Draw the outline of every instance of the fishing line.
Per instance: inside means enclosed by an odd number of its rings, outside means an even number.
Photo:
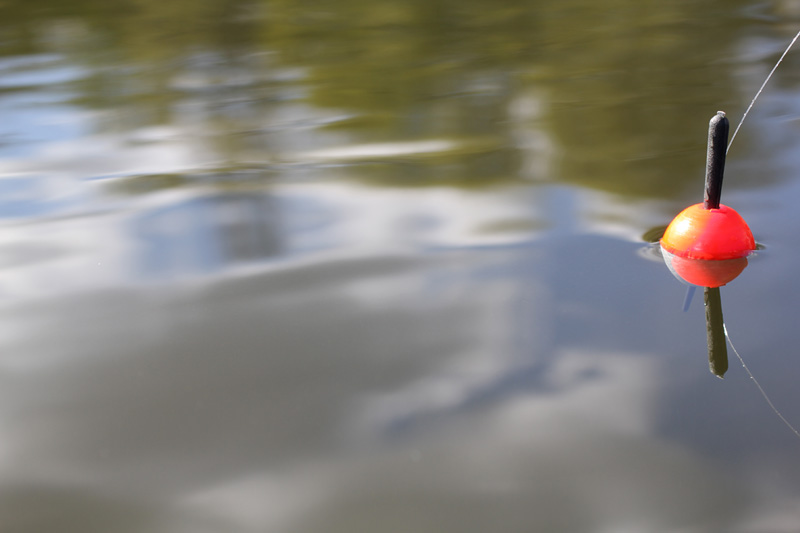
[[[726,325],[723,322],[723,330],[727,341],[746,372],[755,385],[766,402],[773,411],[788,428],[800,439],[800,433],[780,412],[775,406],[771,400],[745,363],[743,359],[734,346],[728,332]]]
[[[731,339],[726,326],[723,321],[723,329],[725,337],[732,350],[738,359],[746,373],[753,382],[766,402],[778,418],[800,439],[800,433],[781,413],[773,403],[761,385],[752,373],[735,347]],[[729,150],[737,134],[751,109],[776,70],[800,36],[800,30],[795,35],[763,82],[744,113],[731,138],[726,150],[726,155]]]
[[[731,138],[726,151],[726,155],[730,148],[730,147],[733,142],[746,117],[770,79],[787,54],[793,46],[800,36],[800,30],[791,41],[770,72],[752,100],[744,113]]]

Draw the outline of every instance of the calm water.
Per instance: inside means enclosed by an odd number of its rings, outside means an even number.
[[[11,1],[0,3],[0,530],[4,532],[160,533],[794,532],[800,529],[800,440],[777,419],[735,359],[724,381],[709,373],[702,296],[681,312],[685,290],[640,237],[701,198],[708,118],[723,108],[735,123],[800,23],[798,2],[707,1],[703,2],[461,0],[297,2],[274,0]],[[797,229],[800,217],[800,52],[789,56],[750,115],[729,156],[722,202],[737,207],[765,247],[739,278],[721,290],[727,328],[752,371],[787,419],[800,426]]]

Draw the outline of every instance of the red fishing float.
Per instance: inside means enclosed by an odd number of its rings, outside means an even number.
[[[725,260],[745,257],[755,249],[755,242],[751,231],[744,219],[733,209],[722,204],[716,209],[706,209],[703,204],[695,204],[685,209],[677,215],[667,228],[661,240],[662,248],[674,255],[691,259],[714,260]]]
[[[661,246],[664,251],[664,258],[671,271],[677,276],[692,284],[710,287],[719,287],[734,279],[747,265],[746,256],[757,248],[751,231],[744,219],[732,208],[720,204],[720,200],[729,124],[724,112],[720,111],[709,122],[709,131],[704,202],[684,209],[668,226],[661,240]]]

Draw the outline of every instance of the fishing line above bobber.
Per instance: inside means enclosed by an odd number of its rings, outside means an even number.
[[[661,247],[671,254],[680,258],[717,261],[747,257],[756,247],[752,232],[742,217],[733,209],[720,203],[729,127],[729,123],[724,112],[718,111],[709,123],[704,202],[690,206],[677,215],[667,228],[661,240]]]

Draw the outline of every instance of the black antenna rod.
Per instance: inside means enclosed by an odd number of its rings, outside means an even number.
[[[719,209],[725,163],[729,129],[729,122],[723,111],[718,111],[716,115],[710,119],[709,126],[705,182],[704,203],[704,209]]]

